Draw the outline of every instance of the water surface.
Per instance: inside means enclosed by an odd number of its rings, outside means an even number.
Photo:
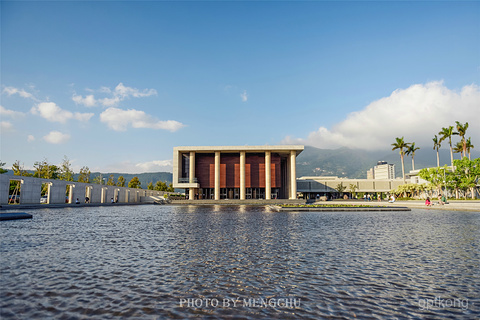
[[[262,207],[230,206],[114,206],[106,207],[32,210],[33,220],[1,221],[0,282],[0,318],[5,319],[88,319],[130,318],[134,319],[195,318],[220,319],[235,317],[239,319],[273,318],[282,319],[382,319],[387,318],[410,319],[477,319],[480,315],[480,213],[419,210],[408,212],[272,212]]]

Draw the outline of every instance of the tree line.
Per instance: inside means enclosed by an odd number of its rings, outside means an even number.
[[[443,187],[445,193],[449,190],[455,191],[456,198],[459,198],[459,191],[463,191],[465,198],[469,189],[473,199],[475,195],[475,190],[480,178],[480,157],[471,161],[471,151],[474,147],[471,141],[471,137],[466,138],[466,132],[468,128],[468,122],[463,124],[456,120],[456,126],[443,127],[433,138],[433,149],[436,150],[437,164],[437,168],[427,168],[420,170],[419,177],[431,183],[440,193]],[[404,137],[398,138],[392,145],[392,151],[398,149],[401,159],[403,179],[405,183],[404,156],[412,155],[412,167],[415,171],[414,162],[415,151],[421,148],[416,147],[414,142],[410,143],[404,141]],[[440,168],[439,150],[443,141],[447,141],[450,149],[451,166],[444,165]],[[461,160],[453,160],[453,153],[460,153]],[[456,144],[452,144],[452,137],[459,136],[460,140]],[[407,183],[401,189],[405,192],[409,187]]]
[[[74,178],[75,174],[71,166],[70,160],[65,155],[61,165],[50,164],[47,159],[35,162],[33,173],[26,170],[19,160],[14,162],[11,169],[14,175],[21,176],[28,176],[47,179],[70,181],[75,181]],[[91,172],[88,166],[83,166],[80,170],[76,181],[84,183],[92,183],[96,184],[122,187],[126,187],[126,181],[124,177],[120,176],[115,180],[114,175],[110,174],[107,178],[100,174],[92,178],[91,176]],[[154,185],[151,181],[147,187],[148,190],[175,192],[172,184],[167,185],[167,183],[162,181],[157,181]],[[141,189],[141,183],[138,177],[134,176],[127,185],[130,188],[136,188]],[[0,175],[9,171],[4,169],[5,163],[0,162]]]

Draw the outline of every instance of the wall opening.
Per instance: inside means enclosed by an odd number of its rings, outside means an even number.
[[[42,183],[41,186],[41,196],[39,200],[40,202],[40,204],[48,204],[50,203],[49,190],[49,183]]]
[[[18,204],[20,203],[21,187],[21,180],[10,180],[9,195],[8,200],[8,204]]]

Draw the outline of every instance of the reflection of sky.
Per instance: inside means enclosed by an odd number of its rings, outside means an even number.
[[[303,306],[293,311],[294,317],[326,318],[334,316],[342,318],[390,317],[405,318],[434,318],[435,311],[426,312],[419,309],[419,300],[439,297],[469,299],[469,314],[480,313],[479,300],[480,214],[429,210],[406,212],[309,212],[303,213],[269,212],[262,207],[236,206],[124,206],[38,210],[32,220],[2,223],[0,267],[2,271],[0,300],[3,312],[23,311],[27,318],[52,316],[50,302],[54,301],[58,312],[81,316],[88,310],[96,310],[102,314],[141,313],[144,319],[154,315],[163,318],[190,318],[196,310],[178,307],[179,298],[300,298]],[[280,310],[218,309],[207,313],[223,318],[233,315],[255,318],[260,314],[268,318],[287,318]],[[462,318],[461,310],[442,310],[441,317]],[[36,303],[39,296],[44,297],[43,304]],[[93,291],[97,299],[90,299]]]

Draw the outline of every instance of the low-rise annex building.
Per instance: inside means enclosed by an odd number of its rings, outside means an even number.
[[[297,192],[296,185],[296,158],[305,148],[301,145],[287,145],[267,146],[182,146],[174,148],[173,161],[173,187],[183,189],[190,200],[199,199],[237,199],[241,200],[254,199],[296,199]]]
[[[354,188],[354,192],[368,193],[372,194],[377,193],[387,193],[395,189],[399,186],[404,184],[403,179],[386,179],[382,180],[374,179],[357,179],[341,178],[334,176],[308,176],[304,177],[297,178],[297,191],[302,193],[305,199],[314,199],[323,196],[331,197],[338,194],[338,186],[340,185],[345,188],[344,193],[351,193],[352,187]]]

